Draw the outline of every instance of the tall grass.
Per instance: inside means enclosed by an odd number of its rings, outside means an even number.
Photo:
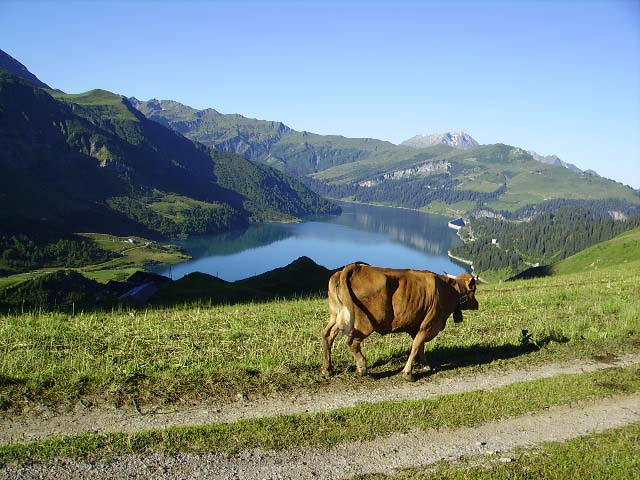
[[[328,317],[325,298],[317,298],[226,306],[197,305],[160,309],[65,314],[40,312],[0,316],[0,405],[19,407],[24,400],[57,404],[87,398],[94,402],[173,402],[208,396],[234,397],[238,392],[265,392],[294,388],[310,388],[325,381],[319,376],[320,356],[319,337]],[[436,365],[452,372],[497,361],[516,364],[592,355],[607,350],[612,352],[640,348],[640,304],[637,293],[640,281],[640,262],[604,271],[484,286],[478,292],[481,309],[477,312],[467,312],[462,324],[450,324],[428,347],[427,351]],[[362,346],[375,376],[394,374],[406,359],[411,340],[407,335],[371,336]],[[334,360],[340,375],[332,381],[370,382],[376,379],[356,379],[351,370],[353,361],[342,339],[334,346]]]

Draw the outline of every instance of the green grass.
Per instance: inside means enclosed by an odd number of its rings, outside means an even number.
[[[117,269],[137,267],[140,268],[146,265],[159,263],[168,264],[173,264],[185,261],[191,258],[187,255],[179,248],[173,245],[165,245],[140,237],[119,237],[107,234],[89,233],[81,235],[91,238],[97,243],[100,248],[118,253],[120,257],[101,264],[83,267],[80,271],[85,272],[97,272],[103,270]],[[128,239],[132,239],[135,243],[130,243]],[[109,276],[106,272],[102,276]]]
[[[172,402],[209,397],[229,398],[239,391],[265,393],[281,390],[318,388],[325,381],[319,376],[320,356],[319,336],[328,318],[326,298],[313,298],[228,306],[188,306],[132,311],[95,312],[72,315],[61,313],[30,313],[0,316],[0,394],[5,408],[19,409],[25,403],[65,405],[87,397],[96,404],[128,402],[133,395],[139,402]],[[502,284],[481,286],[478,294],[481,310],[466,313],[464,323],[449,325],[427,348],[433,362],[443,367],[438,375],[452,375],[470,369],[484,369],[490,364],[518,366],[572,358],[581,358],[607,351],[637,351],[640,347],[640,301],[636,292],[640,261],[600,271]],[[382,337],[374,334],[364,342],[363,349],[374,374],[388,375],[398,372],[406,360],[410,343],[409,336],[400,334]],[[342,339],[334,347],[334,362],[340,375],[330,381],[365,384],[375,383],[374,377],[357,378],[353,372],[353,361]],[[542,348],[537,352],[520,342],[523,329],[527,329]]]
[[[473,457],[457,462],[441,462],[426,469],[409,469],[392,476],[382,475],[368,475],[356,476],[353,480],[383,480],[387,479],[402,480],[523,480],[535,478],[561,480],[588,479],[625,480],[640,477],[640,423],[630,426],[613,429],[563,442],[547,442],[541,448],[527,449],[519,449],[513,454],[508,455],[513,461],[506,464],[499,461],[500,456],[481,458]]]
[[[173,194],[165,194],[160,201],[156,201],[152,202],[148,205],[155,211],[174,220],[179,222],[183,220],[184,213],[187,212],[197,206],[204,209],[210,209],[214,210],[224,208],[224,204],[219,204],[200,201],[184,196]]]
[[[133,433],[93,434],[59,438],[26,444],[17,444],[0,447],[0,463],[36,461],[58,456],[71,457],[110,456],[114,454],[156,452],[175,454],[179,452],[234,452],[248,448],[277,449],[314,446],[327,446],[349,441],[366,440],[395,432],[407,433],[415,429],[451,428],[475,425],[545,409],[551,405],[563,405],[610,395],[632,393],[640,390],[640,367],[636,366],[575,375],[566,375],[528,382],[517,383],[489,391],[479,391],[443,396],[427,400],[375,403],[317,413],[288,415],[193,427],[177,427],[164,430]]]
[[[473,176],[466,178],[461,178],[461,183],[454,188],[457,190],[466,190],[475,191],[483,193],[488,193],[493,192],[499,189],[502,185],[502,183],[496,183],[495,181],[485,180],[480,178],[476,178]],[[500,180],[504,179],[502,177]]]
[[[88,278],[99,282],[105,284],[111,281],[123,282],[136,272],[141,270],[139,268],[134,267],[130,268],[107,269],[103,270],[87,271],[81,273]]]
[[[136,122],[140,121],[136,117],[123,102],[124,97],[105,90],[95,89],[79,94],[68,94],[53,90],[47,90],[48,93],[58,100],[79,105],[105,108],[116,118],[120,120],[127,120]]]
[[[6,277],[0,278],[0,289],[9,288],[19,284],[31,278],[31,273],[20,273],[22,274],[17,274]]]
[[[609,267],[624,264],[631,266],[634,262],[640,261],[640,228],[636,228],[607,241],[599,243],[553,265],[552,270],[554,274],[578,273],[583,272],[600,270]]]
[[[476,203],[471,201],[463,201],[450,204],[439,201],[433,201],[419,210],[421,211],[430,213],[443,215],[454,218],[464,215],[467,212],[471,211],[476,207]]]
[[[162,263],[163,264],[173,264],[185,261],[191,258],[179,248],[173,245],[165,245],[140,237],[133,236],[129,237],[120,237],[108,234],[94,233],[83,233],[78,235],[93,239],[101,249],[112,251],[121,256],[103,263],[74,268],[87,277],[106,284],[109,280],[123,281],[136,271],[141,269],[146,265]],[[13,275],[6,277],[0,278],[0,289],[9,288],[46,273],[50,273],[61,269],[57,268],[44,268],[35,271]],[[129,243],[128,238],[133,239],[135,243]]]

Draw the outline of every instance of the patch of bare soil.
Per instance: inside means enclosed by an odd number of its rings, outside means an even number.
[[[106,432],[130,432],[179,426],[201,425],[219,422],[233,422],[241,419],[263,417],[295,413],[324,411],[358,404],[431,398],[436,396],[478,390],[489,390],[518,382],[552,377],[557,375],[581,373],[640,363],[640,353],[615,356],[609,354],[603,359],[598,358],[575,360],[561,363],[537,365],[522,369],[495,368],[477,375],[464,375],[446,378],[426,377],[414,383],[403,382],[399,376],[379,380],[372,386],[345,389],[330,385],[321,391],[311,393],[299,392],[294,394],[257,398],[249,398],[240,394],[237,402],[232,404],[211,402],[188,407],[170,409],[155,407],[140,411],[133,406],[126,408],[87,408],[80,404],[70,413],[59,413],[44,409],[21,416],[13,416],[5,413],[0,416],[0,444],[20,443],[67,435]]]
[[[164,456],[156,454],[146,455],[124,455],[109,461],[84,462],[61,459],[48,464],[19,467],[8,466],[0,472],[0,478],[26,479],[31,478],[55,479],[66,478],[90,478],[94,480],[116,478],[198,479],[209,478],[232,479],[325,479],[345,478],[356,474],[371,473],[391,474],[401,468],[425,466],[440,460],[456,460],[463,456],[498,455],[502,461],[513,461],[512,452],[515,448],[533,446],[546,441],[561,441],[607,429],[640,422],[640,394],[609,398],[593,402],[582,402],[569,406],[553,407],[540,413],[531,414],[474,427],[417,431],[407,434],[395,434],[369,441],[344,443],[331,448],[311,448],[278,452],[255,449],[241,452],[233,456],[219,454]]]

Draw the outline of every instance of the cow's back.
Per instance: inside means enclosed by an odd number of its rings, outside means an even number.
[[[383,334],[398,332],[415,333],[419,328],[434,300],[436,276],[431,272],[425,271],[390,269],[366,266],[362,265],[355,268],[349,280],[355,309],[356,320],[355,327],[366,335],[374,331]]]

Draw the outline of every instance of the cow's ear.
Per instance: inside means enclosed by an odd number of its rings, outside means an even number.
[[[474,289],[476,285],[476,281],[474,277],[471,275],[467,283],[467,288],[470,289]]]

